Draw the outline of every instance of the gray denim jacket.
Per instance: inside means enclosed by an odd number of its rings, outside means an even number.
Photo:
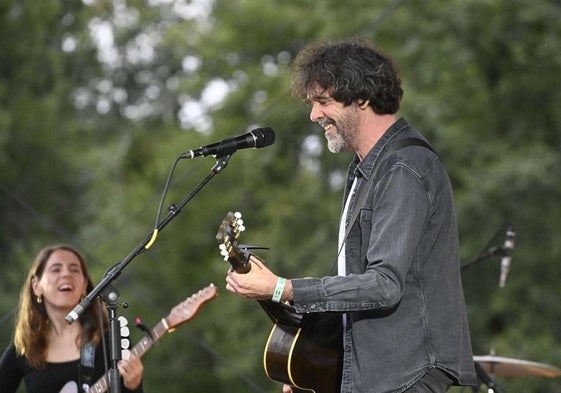
[[[292,279],[296,312],[338,312],[347,313],[341,393],[368,393],[402,392],[417,381],[432,367],[447,371],[459,385],[476,385],[476,380],[468,324],[460,273],[458,237],[452,189],[446,170],[437,155],[425,147],[413,146],[400,149],[385,156],[384,152],[392,142],[406,138],[425,139],[401,117],[386,132],[362,161],[354,160],[350,165],[347,179],[346,198],[354,177],[358,177],[357,192],[352,197],[346,221],[351,218],[355,209],[360,208],[357,220],[353,223],[346,242],[346,276],[331,276],[320,278]],[[368,181],[375,181],[366,198],[361,197]],[[373,167],[380,160],[375,179],[371,179]],[[355,206],[356,202],[364,200],[364,206]]]

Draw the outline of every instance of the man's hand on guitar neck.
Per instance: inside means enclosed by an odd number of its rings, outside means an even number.
[[[251,267],[247,273],[241,274],[237,273],[231,269],[228,271],[226,279],[226,289],[230,292],[237,294],[244,297],[256,300],[271,300],[279,277],[269,270],[260,259],[252,255],[249,260]],[[286,280],[281,297],[281,301],[292,301],[292,285],[290,280]]]
[[[285,385],[287,384],[283,385],[283,393],[293,393],[292,389],[290,385]]]

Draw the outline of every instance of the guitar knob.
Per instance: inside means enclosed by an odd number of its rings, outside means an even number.
[[[130,335],[130,329],[128,327],[124,326],[120,328],[120,333],[122,337],[127,337],[127,339]]]
[[[130,357],[130,350],[126,349],[122,349],[121,352],[121,358],[124,360],[128,360]]]
[[[130,349],[129,351],[130,345],[130,341],[128,338],[124,338],[122,339],[121,340],[121,358],[125,360],[128,360],[130,357]]]
[[[236,219],[241,219],[242,215],[240,212],[236,212],[235,211],[234,216]]]
[[[128,321],[124,316],[120,316],[118,319],[120,326],[120,333],[121,337],[123,337],[128,338],[130,335],[130,330],[127,325],[128,325]]]
[[[130,341],[129,337],[130,335],[130,330],[128,326],[128,320],[123,316],[119,316],[118,320],[120,325],[121,347],[121,358],[125,360],[130,359]]]
[[[123,327],[128,325],[128,320],[123,316],[119,316],[118,319],[120,326]]]

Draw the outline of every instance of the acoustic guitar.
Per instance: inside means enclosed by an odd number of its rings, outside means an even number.
[[[202,305],[218,296],[218,288],[213,284],[210,285],[200,290],[177,305],[171,310],[167,317],[163,318],[150,332],[150,334],[144,337],[132,348],[131,352],[140,357],[142,356],[167,333],[173,332],[177,327],[195,317],[199,311]],[[109,382],[109,375],[107,372],[86,391],[89,393],[103,393],[107,391]],[[60,393],[78,393],[78,388],[75,382],[69,382],[63,388]]]
[[[340,314],[318,313],[298,314],[288,303],[259,300],[259,303],[274,324],[265,346],[263,364],[266,375],[271,380],[292,386],[293,392],[336,393],[340,391],[342,364],[342,330]],[[255,247],[237,244],[240,234],[245,230],[241,214],[228,212],[222,221],[216,236],[221,254],[230,264],[232,269],[239,273],[247,273],[252,268],[248,258],[252,255],[248,250]]]

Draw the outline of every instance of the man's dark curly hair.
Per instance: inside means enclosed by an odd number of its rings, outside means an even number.
[[[351,38],[331,43],[315,43],[308,46],[299,52],[294,62],[294,74],[292,92],[294,96],[304,101],[309,102],[308,94],[314,91],[316,85],[330,94],[333,99],[346,105],[350,105],[354,101],[362,102],[368,100],[375,113],[380,114],[394,114],[398,111],[403,93],[397,68],[391,59],[362,39],[356,38]]]

